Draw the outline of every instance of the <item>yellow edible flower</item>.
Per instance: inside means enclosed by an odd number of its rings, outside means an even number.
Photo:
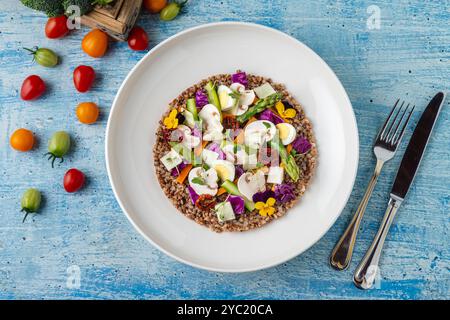
[[[273,215],[275,211],[275,208],[273,207],[276,201],[273,197],[271,197],[267,199],[266,203],[262,202],[258,202],[255,204],[255,208],[258,210],[260,215],[264,217]]]
[[[285,108],[284,104],[280,101],[278,101],[275,106],[276,109],[280,116],[284,119],[294,118],[295,117],[297,113],[295,109],[294,108],[290,108],[286,109]]]
[[[177,128],[178,124],[178,119],[176,118],[177,114],[177,110],[175,109],[173,109],[170,113],[168,117],[165,117],[163,122],[167,129],[173,129]]]

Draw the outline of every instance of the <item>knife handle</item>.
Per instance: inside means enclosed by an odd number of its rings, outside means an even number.
[[[354,284],[361,289],[370,289],[373,285],[379,272],[379,261],[385,240],[399,207],[401,204],[401,199],[394,199],[391,195],[388,206],[379,229],[371,245],[354,273]]]
[[[330,265],[337,270],[343,270],[347,268],[351,260],[358,231],[367,206],[385,161],[378,160],[373,174],[368,185],[365,193],[351,221],[342,235],[336,244],[330,256]]]

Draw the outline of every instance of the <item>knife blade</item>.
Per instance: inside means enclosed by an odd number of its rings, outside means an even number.
[[[412,183],[424,153],[427,144],[435,123],[445,99],[445,94],[442,92],[438,92],[429,103],[418,122],[411,137],[402,159],[400,166],[391,191],[391,196],[400,200],[404,199]]]

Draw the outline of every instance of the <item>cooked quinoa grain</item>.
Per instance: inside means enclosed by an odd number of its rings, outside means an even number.
[[[166,169],[159,159],[170,151],[170,147],[164,137],[164,129],[163,120],[169,113],[172,108],[186,107],[186,102],[189,98],[194,97],[197,90],[203,88],[209,80],[220,84],[231,85],[231,74],[219,74],[203,80],[184,91],[170,103],[169,107],[160,120],[158,129],[156,133],[156,142],[153,151],[156,173],[161,187],[166,195],[177,209],[187,217],[202,225],[207,227],[216,232],[231,231],[245,231],[258,228],[285,215],[290,208],[301,198],[311,180],[316,166],[317,150],[311,123],[306,117],[303,109],[282,84],[275,83],[270,79],[259,76],[247,74],[248,88],[252,89],[266,82],[270,83],[275,90],[283,94],[283,101],[288,103],[297,110],[297,116],[289,122],[296,128],[298,136],[302,136],[308,139],[312,146],[308,153],[296,156],[296,160],[301,172],[299,180],[295,183],[285,174],[285,181],[294,184],[296,198],[289,202],[282,204],[278,202],[274,206],[276,210],[272,216],[264,217],[260,216],[256,210],[236,216],[235,220],[220,223],[214,210],[202,211],[192,204],[187,188],[188,184],[187,180],[182,184],[177,183],[175,179]],[[217,197],[219,202],[226,199],[227,193]]]

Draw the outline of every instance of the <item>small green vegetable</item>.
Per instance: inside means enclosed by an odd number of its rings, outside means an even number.
[[[263,99],[258,100],[254,106],[248,109],[245,113],[241,115],[236,118],[238,122],[243,123],[245,122],[255,115],[274,105],[274,104],[282,99],[282,94],[280,93],[275,93]]]
[[[251,212],[252,211],[255,209],[255,205],[254,202],[244,197],[239,191],[237,186],[232,182],[228,180],[227,180],[220,186],[222,187],[229,193],[233,195],[239,196],[243,198],[245,207]]]
[[[71,143],[70,142],[70,137],[68,133],[64,131],[59,131],[54,133],[49,142],[48,149],[49,152],[44,155],[49,155],[48,160],[52,159],[52,168],[54,167],[54,163],[56,158],[62,159],[60,161],[61,164],[64,161],[63,156],[69,151]]]
[[[160,15],[160,19],[165,21],[169,21],[175,19],[179,13],[181,9],[187,2],[187,0],[186,0],[182,2],[176,2],[176,1],[169,4],[161,10]]]
[[[210,103],[216,106],[220,114],[222,120],[221,107],[220,103],[216,89],[216,87],[212,81],[210,81],[205,85],[204,89],[207,91],[208,99],[209,103]]]
[[[300,172],[300,170],[297,164],[293,155],[287,153],[287,151],[278,136],[275,136],[270,142],[270,144],[271,148],[275,149],[279,153],[281,160],[281,161],[284,165],[284,168],[286,172],[291,178],[295,183],[299,178]]]
[[[33,188],[29,188],[31,189],[26,190],[23,195],[21,201],[21,205],[22,209],[21,212],[25,212],[25,215],[22,222],[26,222],[25,221],[27,217],[30,213],[35,213],[39,210],[41,202],[41,194],[39,190]]]
[[[189,112],[191,112],[194,117],[194,120],[198,121],[199,120],[198,115],[196,104],[196,102],[194,98],[191,98],[187,100],[186,107]]]
[[[34,47],[33,49],[25,48],[24,49],[30,52],[33,56],[33,60],[37,62],[38,64],[43,66],[46,67],[53,67],[57,65],[58,63],[58,56],[51,50],[46,48],[42,48]]]

